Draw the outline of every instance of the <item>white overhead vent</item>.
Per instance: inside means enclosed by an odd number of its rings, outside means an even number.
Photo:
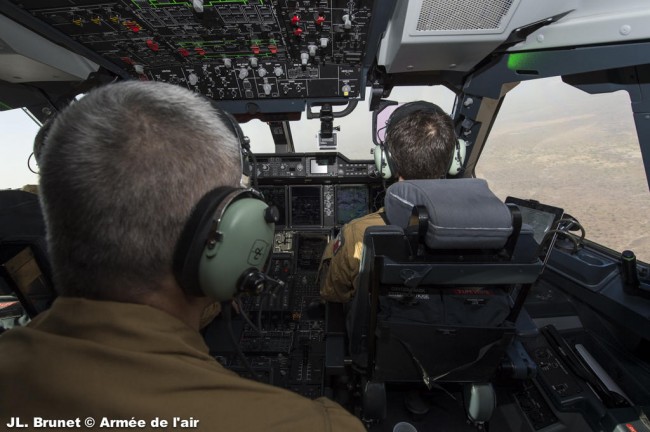
[[[446,31],[491,30],[496,30],[507,24],[504,20],[515,0],[423,0],[417,24],[416,30],[425,32]]]

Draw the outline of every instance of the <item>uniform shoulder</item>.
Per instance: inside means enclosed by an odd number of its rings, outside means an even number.
[[[353,220],[345,224],[350,227],[360,226],[379,225],[383,225],[384,223],[383,219],[381,214],[385,211],[381,208],[379,211],[371,213]]]

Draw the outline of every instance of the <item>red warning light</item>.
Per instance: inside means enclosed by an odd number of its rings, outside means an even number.
[[[269,45],[268,47],[269,51],[273,54],[276,54],[277,52],[277,46],[275,45]]]
[[[257,45],[252,45],[251,48],[252,52],[257,55],[258,54],[260,53],[260,47]]]
[[[293,34],[298,37],[300,37],[301,36],[303,32],[302,28],[298,27],[295,30],[294,28]]]
[[[322,26],[325,21],[325,17],[321,15],[320,15],[316,18],[315,22],[317,26]]]
[[[190,54],[190,53],[187,49],[183,48],[180,48],[178,51],[180,55],[184,57],[188,57]]]
[[[291,24],[294,26],[298,26],[300,22],[300,17],[297,15],[293,15],[293,17],[291,19]]]
[[[159,51],[159,44],[154,41],[155,40],[149,39],[146,41],[146,45],[147,45],[149,49],[156,52]]]

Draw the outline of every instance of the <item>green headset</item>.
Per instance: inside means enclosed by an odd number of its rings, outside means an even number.
[[[418,101],[405,104],[397,108],[390,116],[385,126],[386,130],[385,137],[387,137],[391,127],[392,127],[411,114],[417,112],[424,112],[436,114],[444,116],[448,116],[440,107],[432,103],[423,101]],[[390,153],[389,149],[385,142],[379,140],[379,144],[375,146],[374,155],[375,164],[377,171],[383,179],[393,178],[398,172],[398,168]],[[451,176],[458,175],[462,170],[466,154],[466,143],[464,140],[457,138],[454,150],[448,168],[447,174]]]
[[[259,293],[268,279],[262,271],[267,263],[272,251],[275,224],[279,216],[277,209],[266,204],[261,194],[253,189],[247,189],[223,186],[210,191],[202,197],[194,207],[181,233],[174,252],[173,269],[177,281],[187,294],[195,296],[207,296],[219,301],[225,301],[242,292],[254,292]],[[243,141],[243,134],[237,122],[230,115],[223,113],[224,122],[234,131],[241,145]]]

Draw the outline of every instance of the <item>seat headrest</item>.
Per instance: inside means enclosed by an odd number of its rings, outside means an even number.
[[[396,182],[388,188],[385,200],[386,215],[391,224],[407,228],[414,205],[424,205],[428,211],[429,221],[424,243],[431,249],[496,249],[504,247],[513,230],[511,213],[507,206],[490,191],[485,180],[464,178],[463,179],[411,180]]]

